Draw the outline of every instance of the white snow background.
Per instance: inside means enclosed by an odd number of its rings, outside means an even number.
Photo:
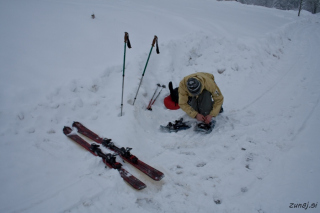
[[[320,212],[320,204],[315,208],[290,208],[291,204],[320,203],[320,148],[319,137],[320,115],[320,16],[303,11],[299,18],[296,11],[284,11],[256,6],[243,5],[236,2],[218,2],[214,0],[117,0],[19,0],[9,1],[1,0],[0,5],[0,191],[0,213],[111,212],[149,213],[154,212],[220,212],[224,213],[243,212],[271,213],[278,212]],[[194,72],[208,72],[213,74],[225,98],[224,107],[225,112],[216,117],[217,125],[210,135],[197,134],[191,129],[172,134],[160,132],[159,126],[182,117],[192,121],[182,110],[170,111],[164,107],[163,100],[169,93],[169,89],[164,89],[150,112],[145,109],[158,83],[167,85],[171,80],[176,87],[183,77]],[[147,188],[137,191],[124,182],[116,170],[107,169],[99,157],[95,157],[64,135],[62,131],[64,126],[71,126],[74,121],[79,121],[102,137],[112,138],[116,145],[134,148],[132,152],[141,160],[163,172],[166,177],[157,183],[133,167],[123,162],[123,167],[146,184]],[[129,33],[132,49],[127,49],[124,94],[124,115],[120,117],[124,36],[124,31]],[[153,50],[135,105],[131,104],[133,100],[149,53],[154,35],[158,35],[160,55]],[[91,20],[92,12],[97,16]]]

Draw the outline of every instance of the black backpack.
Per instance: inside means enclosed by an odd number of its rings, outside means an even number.
[[[170,91],[170,96],[172,100],[175,104],[178,104],[179,102],[179,97],[178,88],[177,86],[174,90],[173,88],[172,81],[171,83],[170,81],[168,86]]]

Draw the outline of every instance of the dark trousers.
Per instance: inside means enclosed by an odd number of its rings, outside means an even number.
[[[199,98],[193,97],[189,97],[188,104],[196,111],[204,116],[209,115],[212,109],[213,109],[213,105],[214,101],[213,102],[212,96],[210,92],[204,89],[202,93],[197,97]]]

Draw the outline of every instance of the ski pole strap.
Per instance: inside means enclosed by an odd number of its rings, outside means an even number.
[[[124,42],[126,43],[129,49],[130,47],[131,49],[131,44],[129,38],[129,34],[126,32],[125,31]]]
[[[153,48],[156,43],[156,50],[157,54],[161,53],[159,52],[158,39],[158,38],[155,34],[155,36],[152,44]]]
[[[158,39],[157,37],[156,44],[156,51],[158,55],[160,53],[158,43]]]

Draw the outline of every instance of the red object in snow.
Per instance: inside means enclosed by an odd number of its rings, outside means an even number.
[[[179,105],[173,102],[170,95],[168,96],[164,99],[164,104],[166,107],[167,108],[171,110],[176,110],[180,108]]]

